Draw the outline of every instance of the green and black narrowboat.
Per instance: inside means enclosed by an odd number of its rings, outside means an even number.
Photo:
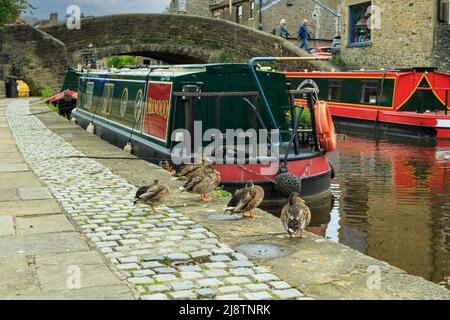
[[[319,93],[319,98],[327,102],[337,128],[363,129],[372,128],[385,133],[412,136],[429,136],[444,139],[450,139],[450,117],[449,113],[450,89],[450,73],[438,72],[436,68],[414,68],[406,69],[371,71],[331,72],[287,72],[286,76],[295,88],[316,88]],[[298,99],[297,104],[305,104],[306,100]]]
[[[78,101],[75,117],[80,126],[87,128],[92,124],[95,129],[95,134],[119,147],[123,147],[130,143],[134,154],[139,157],[161,165],[171,160],[174,147],[182,141],[173,133],[180,129],[187,129],[194,137],[194,122],[200,122],[202,126],[201,136],[209,129],[218,129],[225,137],[227,130],[278,129],[280,133],[280,150],[276,172],[267,173],[267,165],[259,161],[250,163],[246,157],[245,163],[236,163],[228,159],[237,156],[225,148],[223,153],[215,155],[215,167],[221,174],[223,187],[231,191],[241,188],[251,181],[262,186],[266,192],[266,198],[274,200],[283,198],[275,191],[274,183],[279,175],[289,173],[299,177],[302,183],[302,194],[305,198],[329,195],[333,170],[325,152],[321,147],[316,134],[314,121],[300,125],[300,109],[294,105],[295,94],[306,94],[302,92],[289,91],[286,75],[280,72],[257,71],[245,64],[211,64],[205,65],[151,66],[146,68],[132,69],[91,70],[80,75]],[[202,142],[203,149],[211,142]],[[311,97],[310,105],[314,108]]]

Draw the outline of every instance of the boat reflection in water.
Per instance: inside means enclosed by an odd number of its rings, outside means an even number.
[[[332,202],[328,199],[319,204],[310,203],[313,219],[309,231],[347,245],[368,255],[435,282],[439,282],[450,275],[450,141],[423,140],[411,141],[389,138],[390,139],[344,135],[339,137],[338,149],[330,155],[337,174],[332,186],[334,206],[331,210]],[[271,213],[278,211],[272,208]]]

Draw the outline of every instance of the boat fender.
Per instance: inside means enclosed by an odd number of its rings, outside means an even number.
[[[87,126],[86,131],[89,133],[94,134],[95,132],[95,127],[93,123],[94,122],[89,122],[91,123]]]
[[[331,152],[335,150],[337,142],[335,128],[329,108],[326,102],[322,101],[317,103],[315,107],[315,113],[317,133],[319,138],[319,142],[322,148],[326,152]]]
[[[132,154],[133,149],[131,143],[132,142],[128,142],[123,149],[126,152],[130,154]]]
[[[274,188],[276,192],[285,197],[290,197],[290,195],[294,192],[296,192],[300,194],[302,189],[302,179],[291,173],[282,173],[277,176],[275,180],[275,184]]]

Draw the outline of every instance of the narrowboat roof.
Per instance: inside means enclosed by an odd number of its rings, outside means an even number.
[[[88,74],[108,77],[109,76],[119,75],[138,76],[145,76],[149,75],[154,76],[169,76],[173,77],[182,76],[188,74],[203,72],[213,73],[216,72],[241,72],[250,70],[248,64],[241,64],[225,63],[223,64],[203,64],[181,65],[159,65],[136,68],[124,68],[118,69],[114,68],[106,69],[95,69],[82,73],[82,77]]]

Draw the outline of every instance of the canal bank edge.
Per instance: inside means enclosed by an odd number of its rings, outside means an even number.
[[[233,221],[219,221],[211,219],[214,215],[222,214],[228,199],[216,199],[205,207],[198,199],[198,196],[182,193],[178,189],[181,185],[166,171],[145,161],[136,159],[118,148],[85,131],[79,127],[53,113],[45,113],[36,115],[48,128],[83,153],[91,157],[110,158],[132,158],[130,159],[94,159],[114,173],[136,186],[146,185],[155,178],[168,182],[174,193],[169,205],[216,234],[223,242],[233,248],[245,244],[270,244],[278,246],[287,256],[266,260],[255,260],[259,265],[267,268],[282,279],[298,289],[307,296],[318,299],[450,299],[450,291],[420,277],[410,275],[400,269],[365,255],[342,244],[336,243],[311,234],[306,239],[290,240],[283,235],[284,231],[279,219],[266,212],[257,210],[258,218]],[[33,113],[48,111],[47,105],[39,104],[31,108]],[[377,270],[380,270],[380,288],[377,287]]]

